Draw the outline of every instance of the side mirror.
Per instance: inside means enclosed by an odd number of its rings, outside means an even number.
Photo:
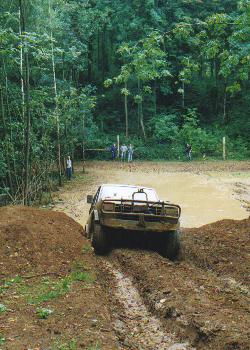
[[[93,195],[87,195],[87,203],[92,204],[93,202]]]

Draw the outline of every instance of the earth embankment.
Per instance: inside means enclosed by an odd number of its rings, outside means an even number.
[[[111,324],[110,315],[108,309],[108,295],[102,285],[97,262],[93,254],[87,254],[91,249],[89,244],[83,235],[83,230],[82,226],[63,213],[32,208],[18,207],[5,207],[0,209],[0,349],[13,350],[20,350],[35,349],[39,350],[50,349],[56,350],[69,349],[96,349],[100,346],[105,350],[117,349],[116,341]]]

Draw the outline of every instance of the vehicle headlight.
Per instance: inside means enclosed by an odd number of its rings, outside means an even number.
[[[115,211],[115,204],[113,203],[104,203],[102,209],[105,211],[111,211],[109,212]]]

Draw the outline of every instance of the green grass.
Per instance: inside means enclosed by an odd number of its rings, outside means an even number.
[[[0,314],[5,313],[7,311],[7,307],[3,304],[0,304]]]
[[[83,253],[87,253],[91,251],[92,249],[91,245],[89,244],[85,244],[83,247],[82,251]]]
[[[88,350],[101,350],[101,348],[99,344],[100,343],[96,343],[96,344],[91,346],[86,349]]]
[[[73,340],[68,341],[64,342],[65,341],[58,340],[52,345],[51,350],[77,350],[78,348],[77,341],[73,339]]]
[[[56,299],[69,293],[74,283],[79,282],[85,282],[85,284],[92,284],[95,280],[95,276],[90,272],[85,271],[84,267],[81,262],[77,262],[73,265],[72,272],[67,276],[55,281],[49,278],[44,278],[38,283],[30,285],[22,284],[19,289],[19,293],[25,296],[28,304],[35,305],[39,305],[50,300]]]
[[[5,342],[5,338],[0,332],[0,346],[4,344]]]
[[[47,319],[49,315],[51,315],[53,312],[54,311],[46,308],[38,308],[36,311],[37,314],[40,319]]]
[[[4,293],[5,291],[14,285],[19,284],[24,280],[19,276],[16,276],[16,277],[9,279],[4,280],[0,286],[0,294]]]

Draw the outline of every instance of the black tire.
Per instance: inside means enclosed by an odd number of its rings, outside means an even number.
[[[99,255],[103,255],[107,254],[110,250],[110,247],[107,235],[107,233],[104,228],[100,225],[98,224],[94,224],[93,226],[93,230],[91,238],[92,246],[94,249],[95,254]]]
[[[177,231],[172,231],[164,233],[163,239],[161,242],[160,252],[162,256],[167,258],[171,260],[175,260],[179,258],[181,244],[180,243],[180,233],[177,229]]]
[[[85,224],[84,232],[84,236],[88,239],[92,238],[91,237],[90,231],[89,233],[87,233],[86,226]]]

